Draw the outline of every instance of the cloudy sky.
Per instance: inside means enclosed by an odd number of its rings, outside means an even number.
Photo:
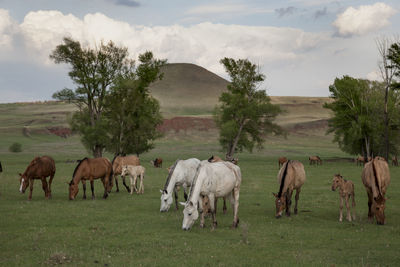
[[[400,0],[371,1],[367,0],[240,0],[233,1],[189,0],[39,0],[0,0],[0,102],[48,100],[54,92],[64,88],[74,88],[67,74],[68,66],[55,64],[48,58],[51,52],[67,35],[86,45],[94,46],[102,41],[112,40],[122,46],[128,47],[132,58],[150,49],[157,58],[166,58],[170,63],[187,62],[197,64],[227,79],[219,60],[224,57],[247,58],[259,65],[267,80],[262,86],[269,95],[329,96],[328,87],[336,77],[347,75],[361,78],[378,79],[377,65],[379,58],[375,42],[377,38],[398,36],[400,25]]]

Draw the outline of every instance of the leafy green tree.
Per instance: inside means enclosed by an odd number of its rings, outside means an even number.
[[[384,106],[386,92],[384,83],[372,82],[367,80],[357,79],[345,75],[342,79],[336,78],[333,84],[329,88],[333,102],[324,104],[324,107],[333,110],[334,116],[329,121],[329,126],[328,133],[334,133],[334,142],[337,142],[342,150],[350,154],[360,154],[366,157],[370,156],[383,155],[385,152],[385,141],[384,137],[385,121],[385,114],[381,107]],[[388,97],[388,116],[391,126],[389,130],[390,141],[390,146],[393,147],[392,152],[397,152],[396,144],[398,139],[397,123],[398,119],[396,104],[398,100],[398,95],[393,92],[389,92]]]
[[[50,56],[50,57],[56,64],[65,63],[72,67],[68,74],[76,86],[76,90],[68,89],[64,89],[53,94],[53,98],[61,100],[73,102],[79,107],[79,111],[73,115],[70,122],[73,129],[79,132],[82,137],[82,141],[86,148],[96,157],[101,157],[106,143],[103,141],[106,139],[104,130],[105,122],[103,115],[105,104],[105,99],[110,88],[114,84],[116,80],[122,77],[129,77],[134,67],[134,61],[128,58],[128,53],[127,48],[118,47],[111,41],[107,44],[102,44],[97,48],[93,49],[88,47],[84,48],[79,42],[69,38],[64,38],[63,43],[57,46]]]
[[[226,151],[226,160],[232,159],[235,152],[240,151],[244,149],[252,151],[255,145],[261,149],[267,133],[281,134],[282,130],[278,125],[273,122],[277,115],[282,112],[279,106],[271,104],[270,99],[264,90],[257,90],[258,86],[266,77],[259,71],[258,67],[246,59],[235,60],[231,58],[223,58],[220,62],[228,73],[231,80],[227,87],[227,91],[222,93],[219,99],[220,104],[215,108],[214,117],[216,124],[220,131],[219,141],[221,145]]]
[[[162,123],[162,118],[158,101],[151,96],[148,88],[151,83],[162,78],[162,74],[160,69],[167,61],[154,59],[152,52],[147,52],[139,56],[140,63],[135,72],[128,78],[122,78],[111,89],[110,93],[107,98],[107,106],[105,114],[108,121],[106,128],[110,137],[108,143],[107,150],[116,154],[125,154],[134,153],[138,155],[151,149],[154,147],[153,141],[161,135],[157,130],[157,126]]]

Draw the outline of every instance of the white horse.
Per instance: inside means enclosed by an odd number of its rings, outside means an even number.
[[[130,194],[132,194],[134,189],[138,194],[142,194],[144,193],[144,189],[143,180],[145,172],[145,168],[141,165],[137,166],[131,165],[123,165],[122,168],[121,176],[125,177],[127,174],[130,178],[130,183],[131,181],[130,190]],[[138,175],[140,178],[140,182],[139,189],[136,188],[136,183]]]
[[[178,205],[176,187],[178,186],[182,186],[184,190],[184,196],[187,201],[187,188],[191,185],[197,169],[201,161],[195,158],[191,158],[186,160],[177,160],[174,165],[170,168],[166,183],[165,184],[164,189],[159,191],[162,193],[161,197],[161,201],[160,212],[164,212],[168,211],[173,201],[172,196],[172,192],[176,193],[175,194],[175,205],[178,210]]]
[[[182,227],[183,230],[189,230],[197,219],[199,215],[197,206],[203,202],[199,200],[204,196],[208,196],[213,219],[213,228],[217,226],[215,206],[216,198],[229,196],[234,215],[232,227],[236,228],[239,222],[238,216],[239,196],[241,180],[241,172],[239,167],[229,162],[224,162],[210,163],[206,161],[202,161],[196,173],[196,175],[192,185],[189,198],[186,203],[180,203],[185,207],[183,212],[184,216]],[[200,227],[204,227],[204,212],[202,212],[202,207],[200,207],[201,217]]]

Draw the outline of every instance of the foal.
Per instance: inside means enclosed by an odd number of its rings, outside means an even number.
[[[347,213],[347,217],[346,217],[348,221],[352,221],[349,203],[349,198],[352,197],[353,219],[354,221],[355,219],[355,200],[354,185],[352,181],[348,181],[344,179],[343,178],[340,174],[335,174],[332,183],[332,191],[335,191],[339,186],[340,206],[340,216],[339,221],[342,222],[343,215],[342,214],[343,206],[343,202],[344,198],[346,202]]]
[[[123,165],[122,168],[121,176],[125,176],[129,174],[131,183],[130,194],[132,194],[134,189],[138,194],[143,194],[144,192],[143,178],[144,178],[145,169],[142,165],[137,166],[129,165]],[[139,189],[136,188],[136,182],[138,175],[140,178],[140,182]]]

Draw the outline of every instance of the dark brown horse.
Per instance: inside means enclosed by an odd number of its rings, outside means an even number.
[[[28,197],[28,201],[32,199],[32,193],[33,189],[34,179],[40,179],[42,183],[42,187],[45,193],[46,200],[47,199],[52,197],[51,192],[51,184],[55,174],[56,169],[54,160],[48,156],[44,156],[40,157],[35,157],[30,163],[23,174],[20,173],[20,187],[19,191],[24,194],[26,189],[30,185],[30,193]],[[50,176],[49,183],[47,183],[46,178]]]
[[[106,158],[83,158],[79,163],[75,169],[73,173],[73,177],[69,185],[69,199],[74,200],[79,190],[78,187],[79,182],[81,181],[83,186],[83,199],[86,199],[86,180],[90,180],[92,195],[92,199],[96,198],[95,197],[94,192],[94,180],[101,178],[104,188],[104,193],[103,197],[104,199],[108,197],[108,193],[110,192],[112,187],[111,182],[112,177],[113,173],[112,166],[111,162]]]
[[[163,162],[162,158],[157,158],[155,159],[150,161],[150,162],[154,167],[158,168],[162,168],[162,164]]]
[[[382,225],[386,223],[385,218],[384,209],[385,211],[385,200],[386,202],[385,194],[388,186],[390,182],[390,175],[389,168],[387,163],[384,159],[380,157],[376,157],[371,161],[365,164],[362,173],[362,181],[366,189],[368,197],[368,218],[371,222],[375,216],[377,223]]]
[[[118,175],[121,175],[123,165],[128,165],[139,166],[140,164],[140,159],[137,157],[133,155],[127,156],[121,156],[117,156],[116,155],[112,161],[113,177],[114,179],[111,180],[111,188],[113,185],[113,181],[115,178],[116,188],[116,192],[119,192],[118,179]],[[123,180],[123,184],[126,188],[129,193],[130,193],[130,189],[128,185],[127,185],[125,181],[125,177],[121,176],[122,180]]]
[[[288,160],[281,168],[278,174],[278,182],[280,186],[279,192],[277,194],[273,193],[275,197],[276,212],[275,217],[279,219],[282,215],[282,211],[286,209],[286,215],[290,217],[290,210],[292,194],[295,188],[296,189],[295,204],[294,213],[297,214],[297,209],[300,191],[302,186],[305,182],[306,178],[304,167],[302,163],[298,161],[294,160]]]

